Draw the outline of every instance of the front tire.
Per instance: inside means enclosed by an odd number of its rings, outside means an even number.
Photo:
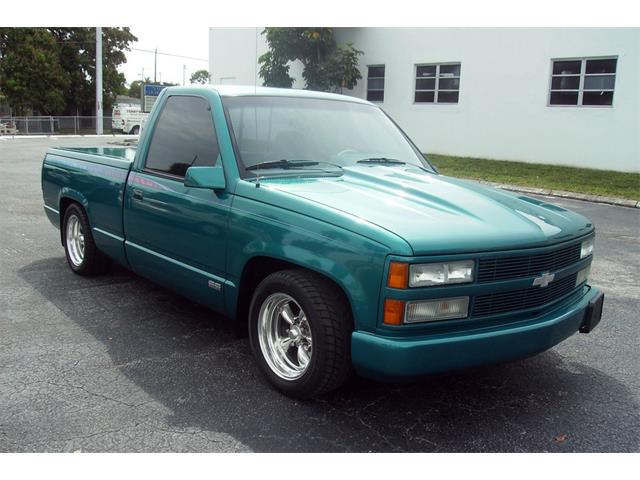
[[[95,244],[86,214],[82,208],[76,204],[70,204],[64,213],[62,230],[63,234],[63,242],[67,261],[72,271],[77,274],[86,276],[98,274],[104,272],[107,268],[109,263],[107,258],[98,250]]]
[[[340,387],[351,375],[350,341],[352,326],[352,318],[349,305],[340,289],[332,282],[318,274],[303,270],[285,270],[271,274],[262,281],[254,293],[249,312],[249,331],[252,350],[260,368],[272,385],[283,392],[294,397],[306,398],[325,393]]]

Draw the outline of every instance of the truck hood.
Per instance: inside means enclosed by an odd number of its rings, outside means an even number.
[[[395,167],[373,165],[367,166],[345,167],[341,177],[260,179],[263,186],[293,196],[296,200],[315,204],[314,215],[331,222],[335,210],[350,215],[354,220],[349,228],[357,232],[359,226],[367,222],[389,231],[405,240],[415,255],[485,251],[544,246],[582,236],[593,230],[593,225],[587,218],[558,206],[532,198],[485,186],[478,183],[430,173],[411,166]],[[294,202],[287,207],[297,209]]]

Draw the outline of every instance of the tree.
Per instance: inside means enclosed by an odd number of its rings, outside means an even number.
[[[141,98],[141,88],[143,83],[148,84],[152,83],[149,77],[145,77],[144,81],[138,80],[133,81],[129,86],[127,92],[127,96],[135,98]]]
[[[8,103],[17,114],[27,114],[33,109],[45,114],[50,114],[58,112],[64,109],[65,103],[64,93],[70,83],[69,73],[64,70],[60,64],[60,47],[48,30],[37,28],[0,28],[0,88]]]
[[[75,114],[76,109],[84,113],[92,113],[95,103],[95,28],[57,28],[48,28],[61,46],[61,63],[66,72],[70,72],[71,82],[69,88],[65,93],[66,113]],[[117,94],[126,94],[124,74],[118,72],[118,66],[127,61],[125,51],[129,51],[129,44],[138,40],[127,27],[102,28],[103,36],[103,104],[104,111],[108,111],[114,102]]]
[[[131,82],[127,90],[127,91],[126,95],[133,98],[141,98],[141,86],[143,82],[139,80],[134,80],[136,81]]]
[[[193,84],[201,84],[203,85],[209,83],[209,73],[207,70],[201,69],[202,70],[198,70],[191,75],[190,79],[190,83]]]
[[[265,86],[273,86],[289,88],[293,85],[293,79],[289,74],[289,63],[299,59],[303,66],[303,76],[307,90],[339,91],[343,88],[353,88],[362,77],[357,67],[359,57],[363,52],[354,48],[351,43],[343,44],[336,44],[333,29],[316,27],[310,28],[291,28],[275,27],[265,29],[262,33],[266,38],[270,50],[259,57],[260,69],[259,74],[263,79]]]
[[[23,112],[30,109],[46,114],[63,113],[74,114],[78,112],[92,114],[95,104],[95,28],[0,28],[0,89],[14,109]],[[105,112],[110,109],[117,94],[126,93],[124,75],[118,72],[118,66],[127,61],[125,51],[129,49],[129,44],[137,40],[128,27],[120,28],[103,28],[103,100]]]
[[[269,51],[258,58],[261,65],[259,73],[264,80],[263,85],[267,86],[283,88],[291,88],[294,80],[289,74],[289,69],[288,60],[286,60],[273,51]]]

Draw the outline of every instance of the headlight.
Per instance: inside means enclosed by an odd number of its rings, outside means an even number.
[[[592,255],[594,247],[594,237],[592,237],[587,240],[583,241],[581,245],[581,253],[580,257],[581,259],[586,257],[590,255]]]
[[[577,273],[576,282],[576,287],[587,281],[590,271],[590,265]]]
[[[433,300],[417,301],[411,301],[406,303],[405,323],[412,323],[451,319],[467,318],[468,314],[469,297],[458,297]]]
[[[440,285],[451,284],[468,283],[473,281],[474,260],[467,260],[465,261],[460,261],[441,263],[418,264],[410,265],[409,272],[409,286],[414,287],[435,286]]]

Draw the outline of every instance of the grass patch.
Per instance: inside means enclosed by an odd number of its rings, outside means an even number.
[[[544,188],[589,194],[602,195],[635,200],[640,200],[640,174],[550,165],[460,157],[432,154],[428,154],[428,158],[444,175],[531,187]]]

